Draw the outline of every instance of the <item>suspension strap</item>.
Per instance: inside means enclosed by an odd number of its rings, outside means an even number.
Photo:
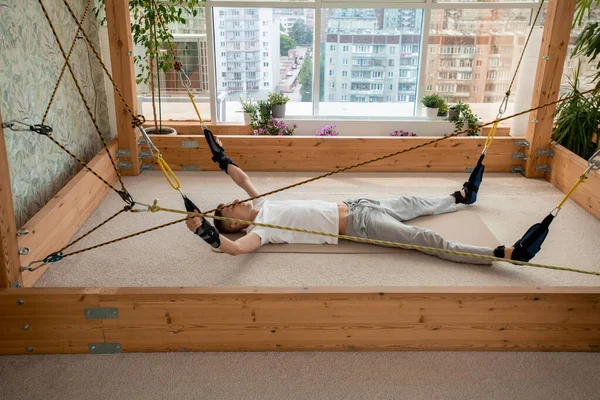
[[[493,124],[487,137],[485,143],[484,148],[482,151],[482,155],[486,155],[487,151],[491,145],[496,133],[498,126],[499,122],[497,118]]]

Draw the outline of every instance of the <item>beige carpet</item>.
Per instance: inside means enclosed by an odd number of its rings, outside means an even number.
[[[272,286],[361,285],[514,285],[518,286],[537,285],[600,285],[600,277],[516,266],[500,262],[491,267],[457,264],[416,252],[392,254],[252,254],[233,257],[212,252],[210,247],[180,224],[99,249],[65,259],[53,265],[38,282],[38,286],[163,286],[244,285]],[[477,204],[464,211],[479,216],[498,240],[511,245],[534,223],[539,222],[564,196],[544,180],[529,180],[514,174],[486,174]],[[435,196],[450,193],[460,187],[466,178],[466,174],[343,173],[278,194],[273,198],[320,199],[336,201],[354,197],[366,196],[379,199],[404,194]],[[570,201],[552,225],[550,234],[536,262],[600,271],[600,222]],[[245,194],[222,172],[178,172],[183,190],[203,209],[211,208],[222,202],[246,198]],[[163,213],[125,214],[74,247],[81,248],[179,218],[181,216]],[[137,200],[150,203],[156,196],[164,207],[183,208],[179,194],[171,189],[160,172],[146,172],[139,177],[125,177],[126,185]],[[260,191],[268,191],[315,175],[310,173],[266,173],[249,173]],[[118,196],[110,194],[82,229],[87,230],[111,215],[124,205]]]
[[[205,400],[336,400],[372,400],[387,399],[434,400],[598,400],[600,391],[600,354],[548,353],[442,353],[436,352],[374,353],[195,353],[59,356],[0,357],[0,398],[14,400]]]

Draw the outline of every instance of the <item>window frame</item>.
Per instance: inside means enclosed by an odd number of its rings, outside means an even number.
[[[334,0],[307,0],[303,1],[285,0],[276,1],[272,0],[261,0],[249,2],[233,0],[205,0],[205,12],[207,35],[208,71],[211,121],[217,124],[228,124],[228,122],[217,122],[217,114],[216,77],[214,35],[213,25],[215,8],[224,7],[255,8],[306,8],[314,10],[314,23],[313,38],[321,37],[322,9],[337,8],[366,8],[361,6],[364,2],[357,0],[348,0],[341,2]],[[433,0],[389,0],[385,1],[375,0],[369,3],[369,8],[411,8],[423,10],[421,38],[417,69],[417,90],[415,94],[415,99],[421,99],[426,92],[427,80],[427,66],[431,56],[436,56],[441,51],[430,53],[429,42],[430,23],[432,10],[457,9],[531,9],[530,18],[532,19],[539,6],[540,0],[528,1],[484,2],[450,2],[438,3]],[[321,120],[325,119],[332,121],[349,119],[351,117],[337,116],[323,116],[319,115],[320,81],[320,74],[313,74],[313,91],[312,114],[308,119]],[[394,117],[397,121],[421,119],[422,103],[415,100],[413,117]],[[321,65],[320,54],[322,45],[316,44],[313,49],[313,67],[315,71],[319,70]],[[381,118],[387,120],[390,118]]]

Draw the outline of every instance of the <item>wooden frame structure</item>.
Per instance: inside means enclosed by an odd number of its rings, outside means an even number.
[[[524,287],[304,287],[286,288],[244,287],[156,288],[31,288],[41,273],[21,273],[18,267],[43,256],[67,243],[104,197],[109,190],[88,172],[82,171],[26,225],[30,234],[17,239],[3,135],[0,129],[0,251],[0,354],[81,353],[152,351],[377,350],[505,350],[600,351],[600,287]],[[223,140],[229,154],[245,169],[268,171],[278,170],[317,171],[329,170],[403,149],[422,142],[425,138],[272,138],[226,135]],[[474,164],[484,143],[484,138],[451,138],[429,148],[370,165],[360,171],[462,171]],[[155,143],[175,170],[191,166],[203,170],[215,169],[196,135],[156,138]],[[585,162],[560,146],[553,146],[555,157],[545,178],[564,192],[576,181]],[[506,172],[518,164],[511,155],[517,150],[514,137],[497,138],[486,159],[487,171]],[[596,170],[572,198],[595,217],[600,219],[600,174]],[[119,140],[110,144],[109,151],[116,153],[117,147],[126,146],[134,156],[139,151],[124,113],[117,112]],[[562,64],[555,63],[538,69],[535,104],[540,104],[557,96],[542,91],[549,73],[559,77]],[[129,49],[129,32],[111,26],[111,55]],[[91,162],[92,167],[110,182],[117,180],[104,151]],[[574,6],[575,0],[550,0],[548,15],[553,22]],[[127,1],[109,0],[109,25],[128,24],[127,14],[117,12]],[[569,33],[550,20],[544,33],[545,40],[565,40]],[[548,135],[537,141],[541,125],[537,125],[528,132],[533,138],[528,153],[549,145]],[[132,61],[122,55],[113,59],[113,70]],[[135,98],[134,84],[121,85],[127,98]],[[18,257],[19,247],[30,247],[31,255]],[[240,134],[239,127],[220,127],[226,133]],[[16,281],[23,283],[26,288],[9,288]],[[126,84],[129,74],[127,67],[122,72]],[[530,170],[531,157],[523,170]],[[560,45],[555,51],[567,51]]]

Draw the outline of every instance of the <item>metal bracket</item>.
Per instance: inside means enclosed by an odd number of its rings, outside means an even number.
[[[511,166],[510,168],[510,172],[513,173],[519,173],[524,174],[525,172],[524,168],[521,166]]]
[[[512,160],[519,160],[526,161],[527,159],[527,155],[523,153],[519,152],[515,153],[512,153]]]
[[[181,147],[184,148],[199,148],[199,146],[198,141],[182,141],[181,143]]]
[[[551,168],[549,165],[545,164],[535,164],[534,166],[534,170],[537,171],[551,172]]]
[[[88,349],[90,354],[117,354],[122,352],[121,343],[88,343]]]
[[[142,164],[140,168],[141,172],[148,171],[153,171],[154,169],[154,164]]]
[[[21,229],[17,231],[17,237],[21,237],[26,235],[30,232],[26,229]]]
[[[118,309],[114,307],[98,307],[96,308],[84,308],[84,314],[86,319],[118,319]]]
[[[147,142],[145,138],[144,137],[140,137],[138,140],[138,145],[147,145]]]
[[[528,148],[530,147],[530,143],[525,139],[518,139],[514,141],[514,145],[519,148],[526,147],[524,148]]]
[[[153,156],[152,152],[148,151],[141,151],[139,154],[139,159],[148,158],[153,158]]]
[[[182,165],[182,170],[185,171],[200,171],[200,167],[196,165]]]
[[[21,283],[17,280],[15,281],[11,284],[12,289],[13,288],[17,288],[22,287]]]
[[[554,156],[554,152],[550,149],[538,149],[537,154],[539,156],[547,156],[552,157]]]
[[[117,169],[119,170],[128,169],[132,169],[133,167],[131,162],[127,162],[121,161],[122,162],[118,162]]]
[[[18,252],[20,256],[21,255],[28,255],[30,253],[30,249],[26,247],[22,248],[19,248]]]
[[[474,169],[474,167],[466,167],[465,170],[466,173],[471,173]]]
[[[119,157],[131,157],[131,151],[128,149],[118,149],[116,153],[116,156]]]

